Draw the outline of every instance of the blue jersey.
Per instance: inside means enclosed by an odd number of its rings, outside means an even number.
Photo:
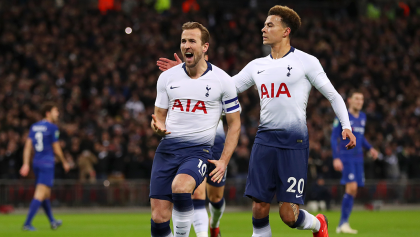
[[[344,141],[342,139],[342,128],[340,123],[337,117],[335,119],[333,125],[333,129],[331,139],[331,143],[333,158],[339,158],[343,161],[347,161],[348,162],[352,161],[357,162],[363,162],[363,148],[368,149],[368,150],[372,147],[367,141],[364,135],[365,130],[366,118],[366,114],[361,111],[358,118],[354,117],[350,112],[349,115],[350,122],[352,129],[353,134],[356,138],[356,147],[348,151],[345,146],[349,143],[349,138]]]
[[[58,141],[59,135],[59,131],[56,125],[45,120],[42,120],[32,125],[30,129],[28,137],[31,138],[32,142],[35,152],[35,154],[33,162],[34,166],[53,167],[54,165],[54,160],[53,143]]]

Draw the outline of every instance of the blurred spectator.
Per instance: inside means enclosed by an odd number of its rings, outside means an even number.
[[[90,181],[88,182],[93,183],[96,181],[96,174],[93,165],[97,163],[98,161],[97,157],[90,151],[88,150],[84,150],[77,160],[77,164],[79,169],[79,180],[82,182]]]

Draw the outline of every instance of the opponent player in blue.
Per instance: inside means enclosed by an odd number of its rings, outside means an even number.
[[[236,146],[239,137],[240,127],[239,104],[234,83],[225,72],[204,60],[204,53],[208,50],[210,34],[207,29],[197,22],[188,22],[183,25],[181,39],[181,50],[185,63],[174,67],[162,73],[157,81],[157,95],[155,105],[155,113],[151,125],[154,131],[163,137],[157,149],[152,169],[150,192],[152,212],[151,229],[152,237],[163,237],[172,236],[169,222],[171,215],[174,228],[174,237],[180,237],[189,236],[194,210],[191,195],[204,179],[207,173],[207,166],[209,162],[215,165],[214,170],[209,174],[213,182],[221,182],[224,178],[227,165]],[[223,109],[225,111],[228,128],[225,145],[219,160],[212,160],[212,147],[215,139],[217,125]]]
[[[331,139],[331,145],[334,159],[333,163],[334,167],[337,171],[342,171],[342,175],[341,184],[345,184],[345,192],[342,204],[342,209],[340,223],[336,230],[337,233],[344,233],[357,234],[357,230],[351,228],[348,222],[353,206],[353,201],[356,196],[358,187],[364,187],[364,175],[363,148],[370,151],[372,158],[375,159],[378,157],[378,152],[369,144],[364,135],[366,120],[366,115],[361,111],[364,101],[363,92],[356,90],[349,92],[348,102],[349,106],[348,111],[350,121],[353,132],[356,138],[359,142],[354,149],[348,151],[345,147],[345,141],[341,142],[341,136],[342,130],[340,122],[336,117],[333,124],[333,129]]]
[[[63,224],[61,220],[55,220],[52,214],[51,206],[50,202],[51,188],[53,186],[54,172],[54,153],[58,156],[62,163],[65,171],[68,172],[70,168],[64,157],[58,141],[59,135],[58,127],[54,124],[58,121],[59,112],[57,107],[52,103],[45,103],[41,109],[44,119],[32,125],[30,129],[28,137],[25,144],[23,155],[23,164],[20,170],[20,174],[24,177],[28,175],[30,168],[30,158],[33,147],[35,151],[33,162],[33,168],[36,179],[36,186],[34,196],[29,209],[28,215],[22,230],[31,231],[37,230],[31,224],[32,220],[40,206],[42,206],[49,219],[51,227],[54,230]]]

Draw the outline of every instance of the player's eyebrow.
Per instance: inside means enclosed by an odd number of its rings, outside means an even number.
[[[270,21],[270,22],[265,23],[265,25],[270,25],[268,24],[274,25],[274,23]]]

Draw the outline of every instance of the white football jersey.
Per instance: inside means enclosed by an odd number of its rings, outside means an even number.
[[[208,68],[206,72],[198,79],[191,79],[188,75],[184,64],[178,65],[162,73],[159,78],[157,84],[157,94],[155,106],[168,110],[166,121],[166,128],[171,134],[166,135],[162,141],[167,149],[176,149],[200,145],[212,146],[214,142],[217,126],[223,109],[227,113],[232,113],[240,111],[240,106],[238,101],[236,89],[231,77],[219,68],[207,62]]]
[[[278,131],[279,133],[266,137],[264,141],[259,141],[259,136],[257,133],[256,142],[276,144],[274,146],[286,148],[307,148],[309,144],[306,122],[306,109],[311,87],[315,86],[317,89],[330,82],[317,58],[292,47],[290,51],[282,58],[274,60],[270,55],[266,57],[253,60],[238,74],[233,77],[238,92],[242,92],[254,85],[257,87],[259,94],[261,107],[259,133],[260,135],[267,131]]]

